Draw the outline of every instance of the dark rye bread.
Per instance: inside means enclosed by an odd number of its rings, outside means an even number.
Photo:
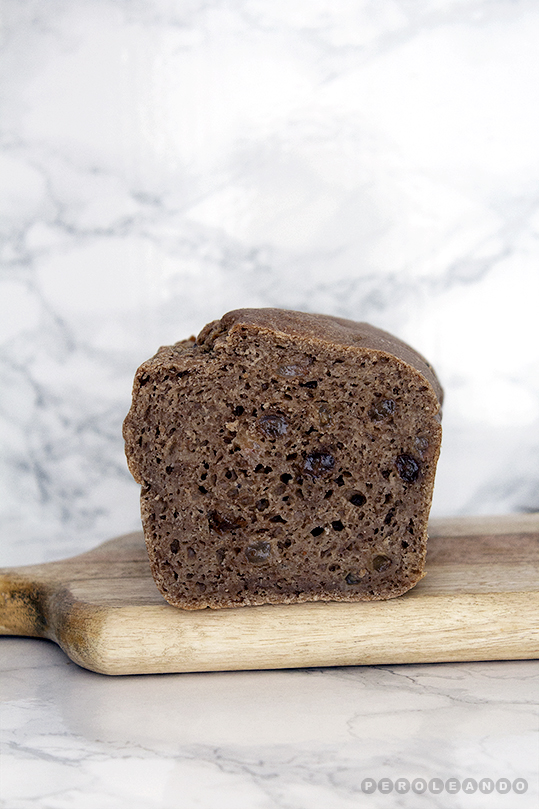
[[[354,601],[392,598],[405,592],[424,576],[428,518],[441,439],[440,408],[443,393],[433,370],[423,358],[403,342],[367,324],[327,316],[272,309],[239,309],[206,326],[198,337],[165,347],[138,369],[134,383],[132,406],[123,426],[129,469],[142,486],[141,505],[144,532],[154,579],[168,603],[187,609],[317,601]]]

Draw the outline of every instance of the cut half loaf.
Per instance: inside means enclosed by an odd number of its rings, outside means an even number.
[[[320,600],[349,601],[392,598],[406,592],[424,576],[428,519],[441,440],[442,389],[429,363],[405,343],[369,325],[334,317],[272,309],[235,310],[205,327],[198,336],[161,349],[136,371],[132,406],[124,424],[127,461],[134,478],[141,484],[142,521],[153,576],[165,600],[186,609],[289,603]]]

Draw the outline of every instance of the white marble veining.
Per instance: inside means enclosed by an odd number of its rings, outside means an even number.
[[[10,809],[77,807],[187,809],[354,809],[359,806],[438,807],[464,809],[479,807],[531,809],[537,799],[537,717],[533,710],[538,684],[538,664],[531,662],[478,663],[144,676],[109,678],[79,669],[46,641],[2,638],[4,707],[3,798]],[[383,779],[460,779],[527,779],[528,790],[523,794],[444,793],[365,794],[361,787],[365,779]]]
[[[7,0],[3,4],[3,46],[0,54],[3,106],[0,137],[0,244],[1,522],[5,565],[57,558],[138,525],[137,488],[126,471],[120,435],[135,367],[160,345],[197,332],[206,322],[237,306],[282,306],[366,319],[410,341],[434,363],[446,389],[444,445],[433,508],[437,515],[535,510],[539,505],[539,331],[536,320],[539,291],[539,9],[533,0],[357,0],[274,0],[181,0],[57,0],[53,3]]]
[[[26,0],[3,0],[0,62],[0,565],[35,563],[73,554],[139,526],[138,489],[126,470],[121,434],[134,371],[158,346],[197,332],[206,322],[240,306],[280,306],[367,320],[406,339],[433,362],[445,387],[444,440],[433,509],[438,516],[539,509],[539,7],[535,0]],[[78,669],[51,643],[2,637],[3,725],[2,804],[10,809],[119,808],[350,809],[357,806],[531,807],[537,798],[537,738],[531,706],[535,663],[526,662],[121,678],[109,679]],[[528,778],[526,795],[468,795],[364,794],[363,778]]]

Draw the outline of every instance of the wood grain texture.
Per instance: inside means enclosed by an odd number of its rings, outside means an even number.
[[[409,593],[390,601],[354,603],[314,603],[215,610],[183,611],[164,603],[152,579],[141,532],[133,533],[108,541],[92,551],[65,561],[0,570],[0,633],[49,638],[57,643],[75,663],[91,670],[107,674],[128,674],[380,664],[539,658],[539,514],[484,518],[456,518],[431,521],[426,577]]]

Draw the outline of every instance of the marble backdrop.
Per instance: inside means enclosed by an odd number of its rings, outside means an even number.
[[[127,473],[121,436],[134,370],[160,345],[188,336],[233,307],[272,306],[317,311],[373,322],[410,342],[433,362],[445,387],[444,440],[433,509],[439,515],[525,511],[539,508],[539,54],[539,4],[531,0],[53,0],[2,0],[0,187],[1,564],[37,562],[72,554],[139,525],[138,488]]]

